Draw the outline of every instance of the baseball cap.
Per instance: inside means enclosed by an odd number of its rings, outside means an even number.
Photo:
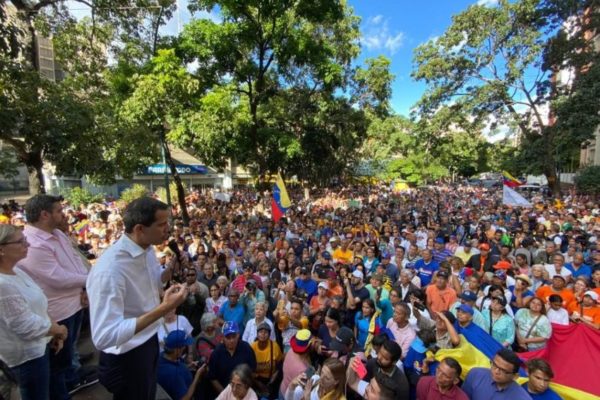
[[[388,252],[383,252],[382,255],[382,259],[391,259],[391,254]]]
[[[555,278],[559,278],[566,282],[566,281],[565,277],[559,274],[554,274],[552,278],[554,279]]]
[[[356,277],[357,278],[363,279],[364,277],[363,273],[359,270],[356,270],[352,272],[352,276]]]
[[[498,261],[493,267],[494,269],[499,270],[507,270],[511,268],[512,266],[512,264],[511,263],[507,261],[501,260],[502,261]]]
[[[483,243],[479,245],[479,248],[480,250],[489,251],[490,249],[489,245],[487,243]]]
[[[332,259],[331,255],[328,251],[324,251],[322,254],[323,259],[330,260]]]
[[[473,302],[477,300],[477,294],[469,290],[466,290],[462,292],[459,297],[464,300],[467,301],[473,301]]]
[[[338,331],[335,337],[331,341],[329,346],[331,350],[336,351],[342,353],[347,351],[347,347],[351,345],[354,339],[354,334],[350,328],[343,326]]]
[[[309,274],[309,269],[305,267],[302,267],[300,271],[301,274]]]
[[[323,288],[327,290],[329,289],[329,287],[327,283],[325,282],[320,282],[318,286],[318,288]]]
[[[440,244],[444,244],[444,239],[442,238],[438,238],[440,237],[436,238],[435,243]]]
[[[175,330],[170,332],[167,336],[164,341],[164,347],[168,349],[175,349],[188,346],[193,344],[193,338],[188,336],[185,331],[181,330]]]
[[[597,293],[594,291],[589,290],[584,293],[584,296],[590,296],[594,301],[598,301],[599,297],[598,293]]]
[[[447,272],[443,270],[441,270],[437,272],[437,277],[441,278],[448,279],[449,276]]]
[[[271,328],[269,324],[266,322],[261,322],[257,327],[257,332],[258,332],[262,330],[268,330],[266,331],[271,332]]]
[[[305,353],[309,348],[312,337],[311,332],[307,329],[302,329],[297,332],[295,336],[291,338],[290,343],[291,348],[297,353]]]
[[[328,271],[330,272],[327,272],[327,278],[330,279],[337,279],[337,275],[336,272],[332,271]]]
[[[462,304],[456,308],[458,309],[456,310],[461,311],[467,313],[471,315],[474,315],[474,309],[470,306],[466,304]]]
[[[162,252],[160,252],[157,254],[157,258],[159,259],[165,257],[166,257],[166,253]]]
[[[235,321],[225,321],[225,322],[222,328],[222,332],[224,336],[227,336],[231,334],[238,334],[240,333],[240,329],[238,325]]]
[[[500,269],[495,271],[494,276],[500,279],[506,279],[506,272],[504,270]]]

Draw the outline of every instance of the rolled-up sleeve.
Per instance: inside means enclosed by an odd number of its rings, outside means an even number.
[[[97,349],[101,350],[105,350],[111,347],[117,347],[127,342],[133,338],[135,334],[136,324],[136,318],[125,318],[124,311],[125,283],[123,278],[106,273],[91,276],[87,283],[87,289],[90,305],[90,317],[93,341]]]

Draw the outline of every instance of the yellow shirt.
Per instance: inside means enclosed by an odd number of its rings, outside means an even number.
[[[253,350],[255,354],[257,365],[256,372],[257,376],[264,378],[270,378],[276,370],[276,364],[283,359],[283,355],[279,346],[276,342],[270,341],[273,345],[268,344],[264,350],[259,349],[257,340],[250,345]],[[271,347],[273,350],[273,355],[271,358]]]
[[[341,247],[334,251],[332,256],[335,261],[340,262],[344,264],[351,264],[353,260],[353,252],[349,249],[348,248],[345,252]]]

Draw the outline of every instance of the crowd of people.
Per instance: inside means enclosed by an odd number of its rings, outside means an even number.
[[[185,226],[176,205],[171,208],[153,197],[144,197],[126,205],[110,202],[73,207],[61,197],[37,194],[23,205],[5,204],[0,221],[0,357],[5,381],[17,383],[22,399],[68,400],[78,390],[99,380],[115,399],[155,399],[157,383],[174,399],[488,399],[492,390],[496,399],[560,399],[549,387],[554,371],[546,361],[536,357],[523,365],[517,353],[545,348],[555,325],[580,324],[600,332],[600,202],[571,194],[561,199],[532,198],[533,208],[523,209],[504,206],[497,190],[460,186],[427,187],[396,193],[387,187],[363,185],[312,191],[310,198],[300,191],[291,190],[292,206],[277,223],[269,215],[270,196],[247,189],[236,189],[228,202],[214,199],[209,193],[192,192],[186,199],[190,221]],[[471,368],[466,374],[460,362],[452,357],[436,360],[437,351],[459,347],[465,331],[489,336],[501,345],[487,368]],[[83,374],[77,346],[81,330],[88,330],[100,355],[96,375]],[[523,385],[516,382],[519,371],[526,370],[529,378]]]

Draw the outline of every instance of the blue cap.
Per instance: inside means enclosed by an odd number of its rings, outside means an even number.
[[[503,270],[496,270],[494,274],[494,276],[499,278],[502,279],[506,279],[506,272]]]
[[[322,257],[327,260],[331,260],[331,255],[328,251],[325,251],[322,253]]]
[[[439,238],[436,238],[435,242],[439,244],[443,244],[445,243],[443,238],[437,237]]]
[[[464,300],[469,301],[476,301],[477,299],[477,295],[473,292],[469,290],[465,290],[467,291],[462,292],[460,296],[459,297]]]
[[[470,306],[466,304],[462,304],[456,309],[466,313],[467,313],[471,315],[474,315],[474,309]]]
[[[226,336],[232,334],[239,334],[240,330],[238,324],[234,321],[226,321],[223,326],[222,328],[222,332],[224,336]]]
[[[391,254],[388,252],[383,252],[382,255],[382,259],[391,259]]]
[[[193,344],[193,338],[188,336],[185,331],[181,330],[175,330],[170,332],[167,336],[164,341],[164,347],[168,349],[175,349],[185,347],[189,345]]]

